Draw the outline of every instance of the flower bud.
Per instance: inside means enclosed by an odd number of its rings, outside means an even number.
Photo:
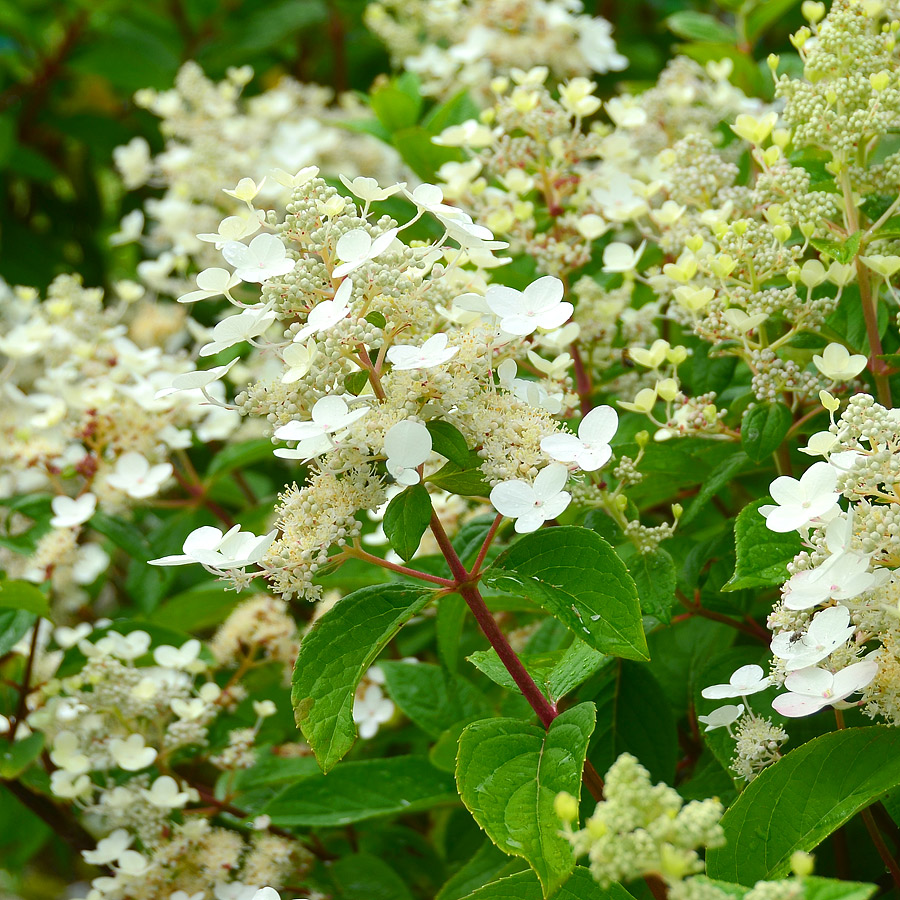
[[[557,816],[564,822],[572,822],[578,819],[578,804],[576,798],[567,792],[561,792],[554,798],[554,810]]]
[[[812,874],[814,870],[814,856],[807,852],[798,850],[791,854],[790,861],[791,870],[796,877],[803,878]]]

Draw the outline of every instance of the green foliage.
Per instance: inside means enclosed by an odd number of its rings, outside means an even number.
[[[485,575],[485,584],[508,593],[518,593],[540,604],[563,622],[580,638],[600,652],[632,659],[647,659],[647,653],[636,587],[625,566],[609,545],[596,533],[576,527],[560,527],[527,535],[498,557]]]
[[[768,501],[758,501],[745,507],[738,515],[734,526],[737,561],[734,574],[723,590],[735,591],[747,588],[771,587],[783,583],[788,577],[787,565],[801,549],[800,536],[793,532],[781,534],[770,531],[766,526],[764,517],[758,511]]]
[[[559,836],[559,820],[554,810],[554,799],[561,790],[579,796],[582,770],[589,738],[596,722],[593,705],[585,702],[560,714],[547,729],[514,719],[494,718],[470,724],[461,734],[456,774],[462,800],[480,826],[500,849],[509,854],[525,858],[540,880],[544,897],[550,896],[566,879],[574,867],[574,858],[569,844]]]
[[[744,414],[741,426],[741,442],[743,450],[752,461],[760,463],[781,445],[792,423],[792,416],[789,408],[782,403],[756,405]]]
[[[710,851],[707,858],[707,870],[712,877],[747,884],[763,879],[783,877],[789,870],[791,854],[797,850],[812,850],[854,815],[900,784],[900,734],[885,726],[871,726],[826,734],[796,748],[775,766],[762,772],[743,792],[722,820],[727,842],[725,847]]]
[[[432,513],[431,499],[425,487],[421,483],[407,488],[391,500],[384,515],[383,528],[393,548],[403,560],[407,561],[412,557],[418,548],[422,537],[429,525]]]
[[[360,589],[345,597],[331,610],[323,616],[303,639],[294,672],[292,695],[298,725],[312,748],[324,772],[328,772],[353,745],[357,734],[352,717],[353,695],[359,681],[380,652],[407,620],[426,606],[432,596],[421,589],[403,585],[385,585]]]

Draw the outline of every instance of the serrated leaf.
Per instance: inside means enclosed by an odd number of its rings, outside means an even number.
[[[492,707],[474,685],[462,678],[453,675],[441,667],[427,663],[408,663],[400,661],[382,661],[379,665],[385,675],[387,691],[393,701],[407,717],[433,738],[437,738],[455,723],[463,719],[490,715]]]
[[[22,610],[46,618],[50,618],[50,612],[48,598],[37,586],[29,582],[20,580],[0,580],[0,608],[12,610]]]
[[[722,42],[737,43],[737,35],[733,28],[726,25],[711,15],[691,10],[683,10],[668,16],[665,20],[665,24],[676,36],[690,40],[705,42]]]
[[[463,496],[479,496],[486,497],[490,491],[490,487],[486,481],[480,467],[482,460],[473,449],[468,452],[468,457],[464,465],[449,461],[440,469],[426,480],[443,490]]]
[[[368,900],[414,900],[409,888],[397,872],[382,859],[369,853],[357,853],[340,858],[332,865],[331,874],[340,890],[340,896],[345,898],[364,897]]]
[[[642,612],[666,624],[671,620],[673,607],[676,601],[676,570],[673,558],[666,550],[658,548],[645,553],[635,552],[628,556],[625,561],[636,585]]]
[[[336,827],[380,817],[417,812],[441,804],[453,803],[458,800],[452,777],[434,768],[424,756],[397,756],[388,758],[346,762],[327,775],[321,773],[300,779],[282,791],[262,809],[262,813],[271,816],[272,823],[280,827]]]
[[[23,610],[0,609],[0,657],[5,656],[18,642],[35,622],[35,615]]]
[[[591,875],[588,869],[579,865],[555,895],[552,900],[633,900],[632,895],[618,883],[613,883],[607,887],[602,887]],[[532,872],[524,872],[503,878],[485,885],[462,899],[464,900],[542,900],[543,896],[540,884]]]
[[[789,576],[787,565],[801,550],[801,539],[795,531],[783,534],[768,530],[764,517],[758,512],[761,506],[767,504],[769,500],[761,500],[744,507],[738,515],[735,522],[736,565],[734,574],[722,590],[733,591],[751,588],[774,587],[786,581]]]
[[[470,451],[465,438],[458,429],[449,422],[435,419],[425,424],[431,436],[433,450],[445,457],[459,467],[464,468],[470,465]]]
[[[427,490],[421,483],[407,488],[393,498],[388,505],[383,518],[383,529],[392,547],[404,561],[410,560],[418,548],[422,537],[429,525],[432,513],[431,500]]]
[[[599,652],[632,659],[647,659],[648,655],[636,587],[624,564],[609,544],[594,532],[581,527],[563,526],[545,529],[526,535],[497,557],[484,576],[485,584],[509,593],[518,594],[541,605],[561,621],[582,640]]]
[[[521,653],[518,657],[543,693],[554,703],[569,693],[601,669],[611,659],[592,648],[576,637],[568,649],[551,651],[544,653]],[[472,664],[496,683],[512,691],[519,690],[495,650],[490,650],[472,652],[467,658]]]
[[[607,770],[621,753],[630,752],[650,771],[652,780],[672,783],[679,754],[677,730],[671,706],[660,685],[647,666],[629,661],[617,661],[616,665],[604,670],[595,699],[597,710],[597,725],[591,745],[590,758],[600,772]]]
[[[861,231],[857,231],[845,240],[840,242],[823,239],[810,239],[810,243],[818,250],[840,263],[845,265],[851,262],[858,253],[862,235]]]
[[[462,900],[481,887],[507,876],[525,870],[540,897],[540,884],[525,863],[520,859],[506,855],[487,840],[469,861],[442,886],[435,900]]]
[[[796,851],[810,851],[860,811],[900,784],[900,730],[884,726],[870,726],[843,730],[822,735],[793,750],[750,782],[722,818],[727,845],[707,852],[707,872],[711,877],[744,884],[784,877],[790,870],[790,856]]]
[[[320,618],[302,640],[293,678],[292,697],[297,722],[323,770],[328,772],[354,744],[357,735],[352,715],[355,690],[364,673],[406,621],[426,606],[432,593],[404,584],[386,584],[363,588],[346,596]]]
[[[762,462],[780,446],[792,424],[793,418],[790,410],[784,403],[763,403],[748,409],[743,415],[740,433],[742,448],[749,458],[755,462]]]
[[[595,723],[595,711],[592,703],[582,703],[557,716],[547,730],[519,719],[499,718],[483,720],[468,726],[460,736],[456,776],[462,801],[491,840],[505,853],[526,859],[539,878],[546,898],[559,887],[573,870],[575,862],[571,847],[560,834],[560,823],[554,809],[555,796],[563,790],[579,798],[585,756],[589,739]]]

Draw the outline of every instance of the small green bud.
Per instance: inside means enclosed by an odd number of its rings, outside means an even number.
[[[797,850],[790,856],[790,863],[791,869],[794,875],[799,878],[803,878],[811,875],[814,870],[814,856],[808,852]]]
[[[557,816],[564,822],[572,822],[576,820],[578,816],[578,804],[576,798],[567,792],[561,792],[554,798],[554,810]]]
[[[644,449],[648,445],[650,438],[650,433],[646,430],[642,430],[635,435],[635,440],[638,445],[639,449]]]

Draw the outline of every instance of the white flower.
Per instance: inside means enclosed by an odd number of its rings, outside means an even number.
[[[110,558],[102,546],[96,543],[81,544],[76,551],[77,555],[72,567],[72,576],[75,583],[83,585],[92,584],[95,580],[109,565]]]
[[[866,555],[850,551],[833,554],[816,568],[795,573],[787,583],[784,598],[784,608],[795,610],[808,609],[831,600],[851,600],[873,587],[879,582],[881,573],[887,570],[869,571],[870,560]]]
[[[166,396],[184,391],[197,390],[202,390],[219,380],[241,359],[237,357],[225,365],[205,370],[196,370],[179,375],[174,378],[171,387],[162,389],[156,392],[155,398],[160,399]]]
[[[835,606],[824,610],[816,615],[805,632],[783,632],[775,636],[770,644],[773,655],[785,660],[787,671],[805,668],[814,665],[829,656],[832,652],[846,643],[854,633],[855,627],[850,622],[850,612],[845,606]]]
[[[139,240],[144,226],[145,221],[142,209],[135,209],[124,216],[120,222],[119,231],[111,235],[108,239],[109,245],[116,246],[124,245]]]
[[[569,433],[557,433],[541,439],[541,449],[553,459],[566,463],[573,463],[585,471],[597,471],[610,459],[612,453],[609,442],[616,433],[618,422],[617,412],[608,406],[600,406],[590,411],[580,423],[577,436]]]
[[[202,271],[195,277],[198,289],[178,297],[178,303],[192,303],[212,297],[223,295],[230,297],[230,290],[241,283],[242,279],[235,273],[230,273],[225,269],[218,267],[212,267]]]
[[[812,714],[826,706],[838,704],[850,695],[865,688],[874,678],[878,670],[878,664],[873,660],[865,660],[851,665],[834,674],[820,668],[810,667],[793,672],[786,677],[785,686],[789,692],[776,697],[772,704],[773,708],[782,715],[788,717],[800,717]]]
[[[119,856],[117,869],[128,876],[139,877],[148,871],[150,864],[146,857],[137,851],[128,849]]]
[[[255,236],[248,246],[238,241],[227,241],[222,248],[222,255],[228,263],[235,267],[235,274],[241,281],[262,283],[274,277],[285,275],[294,269],[294,260],[287,255],[287,249],[284,244],[276,235],[264,233]]]
[[[137,630],[124,635],[114,631],[109,632],[96,642],[93,654],[89,649],[92,645],[85,642],[79,646],[86,655],[110,655],[125,661],[132,661],[142,656],[148,651],[151,641],[150,634],[142,630]]]
[[[837,343],[829,343],[820,355],[813,355],[813,362],[822,374],[834,381],[847,381],[853,379],[865,369],[867,362],[866,356],[859,354],[851,355],[844,345]]]
[[[294,338],[294,342],[300,342],[313,335],[330,328],[349,315],[350,311],[348,306],[353,286],[352,281],[348,278],[343,281],[335,292],[333,299],[321,302],[314,307],[308,315],[306,325],[298,331]]]
[[[780,476],[773,481],[770,487],[770,494],[779,506],[762,506],[759,511],[765,518],[768,529],[778,533],[784,533],[805,527],[813,520],[830,512],[838,502],[839,496],[836,490],[837,471],[826,462],[818,462],[805,471],[799,481],[789,476]]]
[[[88,623],[83,622],[72,627],[64,626],[60,626],[54,629],[53,636],[56,643],[61,649],[68,649],[74,646],[92,631],[92,626]]]
[[[491,285],[484,296],[489,308],[500,320],[500,327],[507,335],[528,336],[538,328],[550,330],[560,327],[571,316],[573,309],[572,303],[562,301],[564,290],[563,282],[553,276],[544,276],[529,285],[523,292],[501,285]]]
[[[732,307],[723,312],[723,316],[730,326],[735,329],[738,333],[743,334],[748,332],[754,329],[768,318],[768,313],[758,313],[751,316],[742,310],[736,307]]]
[[[518,369],[514,359],[506,359],[496,368],[500,383],[504,387],[521,401],[537,408],[545,409],[552,414],[557,414],[562,410],[563,398],[562,392],[551,394],[539,383],[533,380],[521,379],[516,377]]]
[[[398,483],[405,486],[419,484],[420,478],[417,467],[426,461],[432,450],[432,438],[424,424],[407,419],[397,423],[387,431],[384,441],[384,451],[387,457],[386,466],[388,471]]]
[[[369,233],[363,229],[355,229],[343,234],[337,243],[336,248],[337,257],[345,262],[333,269],[332,278],[343,277],[386,251],[397,235],[398,229],[392,228],[373,240]]]
[[[799,451],[811,456],[827,456],[832,449],[838,444],[838,440],[837,436],[828,431],[824,431],[815,433],[809,437],[807,447],[803,448],[799,448]]]
[[[340,180],[348,190],[366,203],[382,201],[404,189],[406,183],[398,183],[386,188],[381,188],[375,179],[363,176],[358,176],[351,180],[340,174]]]
[[[205,714],[208,708],[206,703],[200,698],[192,698],[188,700],[175,697],[170,702],[170,707],[177,717],[185,721],[195,721]]]
[[[241,214],[229,216],[221,221],[216,232],[196,234],[196,237],[201,241],[215,244],[217,250],[221,250],[225,243],[240,241],[244,238],[256,233],[261,226],[261,219],[262,213],[254,210],[248,210]]]
[[[276,890],[270,887],[263,887],[255,892],[250,900],[281,900],[280,896]]]
[[[736,670],[731,676],[728,684],[718,684],[704,688],[701,692],[701,696],[707,699],[721,699],[747,696],[765,690],[773,683],[773,679],[764,675],[763,669],[757,665],[745,665]]]
[[[115,763],[121,768],[127,771],[137,771],[151,765],[157,757],[157,752],[154,748],[145,746],[145,740],[142,734],[131,734],[126,739],[114,738],[109,742],[108,749]]]
[[[221,530],[212,526],[203,526],[193,531],[184,541],[182,555],[174,555],[151,560],[148,564],[161,566],[199,563],[209,569],[224,571],[243,567],[258,562],[265,554],[278,532],[274,530],[266,535],[259,537],[251,533],[240,531],[240,526],[236,525],[223,535]]]
[[[394,705],[391,700],[385,697],[377,684],[368,684],[361,696],[354,699],[353,714],[353,720],[358,726],[359,736],[364,739],[372,738],[377,733],[379,725],[390,720],[394,713]]]
[[[282,377],[282,382],[286,384],[294,383],[305,377],[311,370],[312,364],[318,353],[317,345],[311,340],[304,344],[292,343],[282,350],[282,359],[288,367]]]
[[[490,500],[495,509],[502,515],[515,519],[515,532],[520,533],[528,533],[536,530],[546,521],[555,518],[563,512],[570,503],[571,495],[563,489],[568,479],[568,468],[560,463],[552,463],[540,471],[532,484],[521,480],[511,480],[497,484],[490,493]]]
[[[328,395],[318,400],[313,407],[311,413],[312,421],[306,422],[293,421],[276,429],[274,435],[277,439],[302,442],[325,436],[346,428],[367,414],[371,409],[366,405],[351,411],[342,396]]]
[[[603,271],[609,273],[621,273],[632,271],[637,267],[647,242],[643,240],[636,250],[626,243],[620,242],[612,242],[603,249]]]
[[[489,254],[491,251],[508,248],[508,242],[494,240],[494,234],[484,226],[474,223],[468,215],[462,214],[458,217],[451,218],[445,217],[438,217],[446,230],[448,237],[454,240],[469,253],[470,257],[476,253]],[[509,262],[509,258],[493,261],[494,266]]]
[[[183,808],[190,799],[190,793],[186,791],[180,791],[178,783],[170,776],[164,775],[156,778],[149,790],[144,790],[143,794],[150,803],[156,807],[166,809]]]
[[[81,752],[80,745],[77,735],[69,731],[63,731],[58,733],[54,740],[53,749],[50,753],[50,758],[55,766],[73,775],[79,775],[89,771],[90,765],[88,757]]]
[[[50,525],[56,528],[70,528],[79,526],[91,518],[96,510],[97,498],[93,493],[88,492],[75,499],[64,496],[55,496],[51,502],[51,508],[54,514],[50,521]]]
[[[389,348],[387,352],[387,358],[397,370],[427,369],[444,364],[459,352],[459,347],[448,347],[448,335],[440,332],[428,338],[420,348],[409,345],[396,345]]]
[[[317,166],[305,166],[292,175],[281,168],[276,168],[272,170],[273,177],[276,182],[284,187],[295,189],[301,187],[310,181],[318,175],[320,170]]]
[[[217,323],[213,330],[213,340],[202,347],[199,352],[200,357],[211,356],[238,343],[249,340],[264,333],[272,322],[278,317],[276,313],[261,306],[256,306],[244,309],[240,314],[230,316]]]
[[[115,469],[107,478],[107,483],[112,487],[122,491],[136,499],[142,499],[154,496],[158,493],[163,483],[172,475],[173,466],[167,462],[151,466],[144,456],[135,451],[129,451],[118,458]]]
[[[123,852],[129,848],[133,840],[133,836],[124,829],[115,830],[109,835],[98,842],[96,849],[82,851],[82,855],[86,862],[93,865],[107,865],[117,861]]]
[[[153,652],[154,659],[161,667],[188,671],[192,669],[197,661],[200,653],[201,645],[197,639],[189,639],[179,648],[169,645],[162,645],[155,648]]]
[[[76,799],[82,796],[90,795],[92,791],[92,782],[87,774],[76,775],[70,772],[60,769],[52,773],[50,780],[51,791],[54,795],[64,799]]]
[[[276,704],[270,700],[264,700],[260,701],[253,701],[252,705],[255,713],[260,718],[267,718],[277,714],[277,709]]]
[[[648,205],[646,201],[636,195],[628,184],[621,180],[608,189],[595,188],[591,195],[599,206],[604,217],[608,220],[618,222],[624,222],[639,217],[648,211]]]
[[[730,729],[730,726],[741,717],[745,709],[744,704],[726,705],[713,710],[709,715],[697,715],[698,721],[706,725],[705,733],[721,727],[725,727]]]

